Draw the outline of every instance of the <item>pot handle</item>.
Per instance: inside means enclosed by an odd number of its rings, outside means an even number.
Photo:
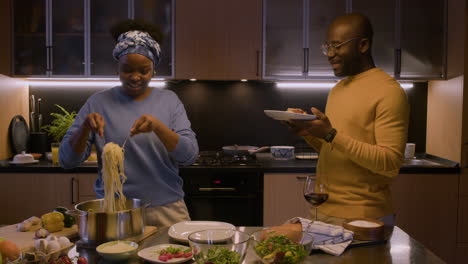
[[[87,212],[79,210],[74,209],[72,210],[67,210],[66,213],[67,214],[74,216],[83,216],[87,214]]]

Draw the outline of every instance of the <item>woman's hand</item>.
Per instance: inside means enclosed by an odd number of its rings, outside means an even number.
[[[93,132],[98,134],[100,137],[104,137],[104,132],[105,122],[103,117],[99,113],[93,112],[95,113],[88,114],[84,122],[83,121],[83,126],[87,129]]]
[[[132,127],[130,131],[131,136],[133,136],[140,133],[155,132],[156,129],[160,122],[160,121],[151,115],[145,114],[140,117],[140,118],[136,120]]]

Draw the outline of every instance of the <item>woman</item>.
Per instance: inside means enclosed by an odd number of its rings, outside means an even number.
[[[140,21],[127,20],[114,26],[112,31],[117,43],[113,51],[113,56],[118,62],[118,69],[121,85],[92,95],[80,110],[74,122],[63,139],[60,149],[60,165],[65,168],[72,168],[81,164],[89,155],[93,144],[95,144],[99,160],[99,174],[94,187],[99,199],[104,197],[104,189],[101,172],[102,168],[101,154],[105,143],[112,142],[122,146],[127,136],[130,136],[124,147],[125,153],[124,166],[127,179],[123,187],[126,198],[138,198],[151,204],[147,211],[147,224],[160,227],[169,226],[177,222],[190,219],[183,199],[182,180],[178,173],[178,165],[188,165],[194,162],[198,154],[198,146],[195,134],[191,129],[183,104],[172,91],[157,89],[147,86],[154,74],[154,69],[161,57],[161,51],[158,42],[160,38],[152,26]]]

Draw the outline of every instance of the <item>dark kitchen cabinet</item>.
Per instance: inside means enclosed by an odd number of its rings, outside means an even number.
[[[457,238],[461,238],[460,233],[463,232],[463,228],[457,230],[457,211],[459,211],[459,194],[459,174],[400,174],[394,181],[392,185],[392,193],[393,203],[396,214],[396,225],[402,229],[448,263],[455,263],[457,244]],[[463,200],[460,204],[463,207]]]
[[[433,0],[428,1],[418,0],[411,0],[407,1],[393,0],[378,1],[366,0],[341,1],[335,0],[321,2],[306,0],[294,0],[285,2],[280,0],[264,0],[263,77],[265,79],[294,79],[298,80],[313,79],[335,79],[326,57],[320,52],[320,46],[326,39],[326,29],[335,16],[351,12],[359,12],[369,17],[373,25],[374,31],[373,47],[372,52],[376,65],[391,75],[399,79],[445,79],[446,35],[446,9],[447,1]]]
[[[81,0],[77,1],[39,0],[18,0],[13,3],[13,41],[14,53],[13,74],[17,76],[58,77],[115,77],[117,73],[116,68],[116,63],[112,56],[112,52],[115,43],[109,31],[112,25],[121,20],[131,18],[144,19],[159,26],[165,35],[164,41],[161,45],[163,58],[156,71],[156,77],[172,77],[173,73],[172,58],[173,51],[172,46],[173,0]]]
[[[70,209],[74,206],[77,201],[78,193],[78,182],[75,174],[67,173],[0,173],[0,199],[3,201],[0,206],[0,225],[5,224],[11,224],[18,223],[32,216],[40,216],[51,211],[58,206],[64,206]]]
[[[204,0],[197,1],[176,1],[175,36],[176,41],[175,76],[178,79],[225,80],[260,79],[261,33],[261,25],[262,13],[260,0],[240,0],[236,1]]]

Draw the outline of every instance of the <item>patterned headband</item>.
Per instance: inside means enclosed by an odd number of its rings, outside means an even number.
[[[142,55],[148,58],[153,62],[154,66],[156,66],[160,63],[161,51],[159,44],[146,32],[138,31],[129,31],[121,34],[118,38],[118,42],[115,47],[113,51],[113,57],[117,60],[124,55],[134,53]]]

